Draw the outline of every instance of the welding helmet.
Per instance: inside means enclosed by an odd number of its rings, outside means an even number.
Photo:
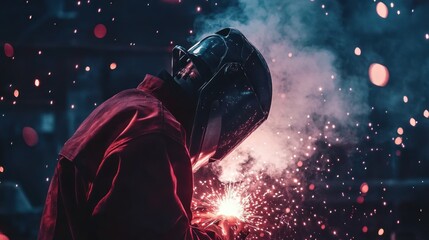
[[[174,47],[172,61],[172,74],[174,79],[196,104],[195,115],[192,126],[187,138],[187,142],[194,171],[209,162],[223,159],[229,153],[267,119],[270,108],[272,96],[272,86],[270,72],[265,60],[260,53],[246,38],[240,31],[230,28],[226,28],[206,37],[187,50],[180,46]]]

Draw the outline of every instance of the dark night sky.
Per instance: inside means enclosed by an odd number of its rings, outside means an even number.
[[[224,181],[232,176],[238,181],[250,173],[263,172],[265,183],[286,182],[287,187],[278,189],[284,196],[281,212],[274,221],[282,221],[281,227],[273,232],[272,239],[396,239],[426,239],[428,234],[429,144],[429,1],[419,0],[363,1],[279,0],[268,1],[254,0],[187,0],[127,1],[3,0],[0,5],[0,229],[17,239],[32,239],[37,232],[38,218],[56,162],[56,156],[62,145],[89,113],[104,100],[123,89],[135,87],[147,73],[156,74],[161,70],[170,68],[170,51],[176,43],[188,48],[202,36],[228,26],[239,28],[262,53],[267,61],[273,77],[274,93],[271,114],[266,124],[238,149],[237,153],[214,167],[204,169],[195,176],[197,180],[213,176]],[[390,74],[386,86],[377,86],[370,81],[369,70],[372,63],[383,64]],[[375,9],[386,5],[389,14],[384,18]],[[266,235],[255,235],[256,239],[268,239]],[[278,199],[271,202],[272,206],[278,207]],[[362,192],[362,186],[369,186],[369,191]],[[105,35],[97,26],[106,28]]]

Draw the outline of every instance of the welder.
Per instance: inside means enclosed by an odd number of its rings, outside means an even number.
[[[38,240],[135,239],[226,239],[223,233],[215,228],[201,229],[191,224],[192,217],[191,206],[193,190],[193,172],[210,162],[221,160],[268,118],[272,95],[271,78],[267,64],[258,50],[236,29],[226,28],[206,37],[187,50],[179,45],[173,49],[171,74],[164,70],[157,76],[147,75],[137,88],[122,91],[104,102],[88,116],[60,151],[58,163],[48,191],[39,233]]]

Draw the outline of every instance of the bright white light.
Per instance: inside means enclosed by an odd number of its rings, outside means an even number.
[[[238,190],[234,189],[233,185],[228,185],[225,189],[225,194],[217,200],[215,205],[217,206],[216,215],[220,216],[236,218],[242,221],[245,221],[248,214],[246,210],[249,204],[248,198],[243,198]]]

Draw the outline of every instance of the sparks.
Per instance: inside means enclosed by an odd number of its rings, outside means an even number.
[[[285,197],[284,192],[284,187],[290,185],[297,186],[289,179],[279,178],[279,179],[268,177],[263,171],[258,173],[254,172],[247,172],[245,177],[241,181],[232,183],[223,183],[216,177],[207,178],[207,175],[195,183],[194,190],[194,195],[192,205],[193,218],[192,223],[202,228],[210,228],[214,225],[219,225],[226,221],[247,229],[249,234],[246,239],[260,239],[260,235],[273,236],[280,233],[277,230],[282,229],[286,226],[291,232],[282,232],[281,236],[292,234],[294,224],[295,224],[293,216],[301,210],[297,206],[297,202],[301,195],[301,188],[292,187],[290,197]],[[293,210],[290,206],[294,206]]]
[[[216,208],[216,215],[228,218],[236,218],[242,221],[246,221],[249,215],[251,215],[249,211],[249,196],[243,197],[241,196],[240,192],[231,185],[227,185],[225,190],[225,194],[218,199],[215,203]]]

